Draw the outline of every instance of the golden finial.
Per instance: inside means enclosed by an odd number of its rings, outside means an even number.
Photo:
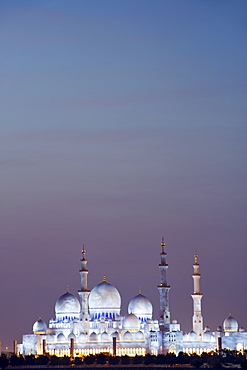
[[[194,257],[195,263],[197,263],[198,259],[198,255],[197,250],[195,250]]]
[[[67,285],[66,289],[66,293],[69,293],[69,285]]]
[[[106,274],[104,272],[103,277],[103,282],[106,283]]]
[[[140,286],[139,288],[138,293],[140,296],[142,294],[142,290]]]
[[[85,255],[86,253],[86,252],[84,244],[83,245],[82,250],[82,254]]]
[[[165,249],[165,244],[164,237],[162,237],[161,247],[162,249],[161,254],[165,254],[164,247]]]

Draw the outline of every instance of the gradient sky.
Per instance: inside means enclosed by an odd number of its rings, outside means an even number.
[[[247,53],[247,2],[230,0],[148,0],[84,0],[1,0],[0,5],[0,277],[1,281],[0,336],[4,346],[11,345],[14,339],[21,340],[21,335],[32,331],[33,322],[40,317],[47,322],[54,317],[54,302],[69,287],[74,295],[80,287],[79,272],[82,243],[86,246],[89,271],[89,289],[101,281],[105,272],[107,280],[118,288],[122,296],[122,314],[126,314],[129,300],[138,293],[138,287],[152,301],[156,319],[158,315],[159,298],[156,286],[159,282],[160,241],[165,236],[169,271],[171,318],[179,321],[184,331],[191,331],[192,301],[192,267],[194,250],[198,251],[202,277],[201,283],[204,324],[215,330],[230,312],[247,331],[246,261],[247,257],[246,207],[247,161],[246,137]]]

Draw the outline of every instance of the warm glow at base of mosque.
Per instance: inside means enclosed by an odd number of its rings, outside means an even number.
[[[197,348],[193,347],[189,348],[185,347],[187,348],[183,348],[183,352],[189,354],[191,354],[195,353],[199,355],[201,355],[203,353],[209,353],[213,351],[216,351],[217,350],[216,346],[215,348],[206,348],[208,347],[201,348]]]
[[[130,356],[134,356],[138,355],[143,356],[147,353],[146,352],[145,348],[117,348],[116,354],[118,355],[116,356],[123,356],[127,355]]]
[[[203,319],[201,307],[202,294],[200,292],[200,279],[198,255],[195,254],[193,268],[194,294],[192,294],[193,303],[192,330],[188,333],[183,333],[178,322],[174,320],[170,323],[170,315],[168,295],[170,287],[167,283],[166,271],[168,267],[166,256],[164,239],[162,239],[160,256],[161,260],[159,266],[161,279],[158,288],[160,296],[160,320],[153,319],[153,306],[149,299],[140,292],[129,302],[127,315],[121,317],[121,296],[116,287],[106,281],[106,277],[90,291],[87,287],[87,278],[88,270],[85,250],[83,247],[80,272],[81,278],[81,288],[78,292],[79,299],[68,291],[59,297],[55,305],[55,317],[49,321],[49,326],[40,318],[33,324],[33,334],[27,334],[23,336],[23,343],[18,345],[18,353],[26,355],[46,354],[55,355],[60,357],[67,356],[82,356],[97,355],[101,353],[120,356],[144,356],[148,353],[155,355],[169,353],[177,354],[182,351],[188,354],[195,354],[209,353],[221,348],[228,348],[232,350],[244,351],[247,346],[247,334],[243,328],[239,328],[238,322],[231,314],[224,320],[223,325],[218,327],[214,333],[207,327],[203,328]]]
[[[77,356],[83,356],[96,355],[102,353],[106,353],[112,355],[113,355],[113,349],[108,347],[104,347],[106,348],[84,348],[74,349],[74,354]],[[119,356],[124,356],[126,355],[131,357],[137,355],[141,356],[145,356],[146,354],[146,349],[144,348],[135,348],[129,347],[131,348],[117,348],[116,351],[116,355]],[[49,354],[59,356],[57,357],[70,356],[71,354],[70,349],[57,349],[50,352],[48,351]],[[152,354],[157,355],[158,354],[158,350],[154,350]]]

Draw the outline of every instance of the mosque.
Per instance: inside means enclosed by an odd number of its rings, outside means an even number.
[[[39,318],[33,325],[33,333],[23,335],[22,343],[17,345],[18,354],[48,354],[60,356],[82,356],[104,352],[114,355],[127,355],[131,356],[172,352],[177,354],[182,351],[188,353],[200,353],[224,349],[243,351],[247,346],[247,332],[240,328],[236,319],[230,316],[225,319],[222,327],[220,326],[212,333],[208,327],[203,328],[203,319],[201,305],[202,295],[200,289],[200,279],[198,255],[194,254],[193,275],[192,273],[194,291],[192,295],[193,305],[192,330],[184,334],[176,320],[170,322],[169,293],[170,287],[167,281],[167,273],[168,265],[166,259],[167,254],[163,237],[161,245],[160,262],[159,266],[160,272],[160,282],[158,289],[160,297],[159,312],[159,319],[152,319],[153,309],[151,301],[140,292],[128,303],[128,316],[121,316],[121,297],[118,290],[104,279],[90,291],[88,287],[88,274],[86,252],[84,246],[82,252],[80,275],[81,288],[78,292],[79,299],[68,291],[57,299],[55,306],[55,318],[50,320],[48,327],[44,321]]]

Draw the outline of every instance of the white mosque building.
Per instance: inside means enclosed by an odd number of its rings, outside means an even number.
[[[170,287],[167,282],[167,265],[164,237],[161,244],[161,260],[159,265],[160,273],[160,283],[158,287],[160,298],[159,320],[152,319],[153,309],[151,302],[141,292],[128,303],[128,316],[121,316],[121,296],[117,289],[104,279],[90,291],[88,287],[87,279],[88,275],[86,252],[83,246],[80,272],[81,288],[78,292],[79,299],[68,291],[57,299],[55,306],[55,318],[50,320],[48,327],[44,321],[40,319],[33,324],[33,334],[24,334],[22,343],[17,346],[18,353],[26,355],[33,354],[54,354],[58,356],[82,356],[104,352],[114,355],[127,355],[131,356],[172,352],[177,354],[182,351],[188,353],[197,353],[208,352],[227,348],[231,350],[242,350],[247,349],[247,333],[243,328],[239,328],[238,322],[231,315],[223,321],[223,327],[219,326],[213,333],[208,327],[203,328],[203,320],[201,308],[202,295],[200,291],[200,280],[201,276],[199,271],[198,257],[195,253],[193,268],[193,280],[194,290],[192,295],[193,305],[192,330],[188,333],[183,333],[177,321],[170,321],[169,297]]]

